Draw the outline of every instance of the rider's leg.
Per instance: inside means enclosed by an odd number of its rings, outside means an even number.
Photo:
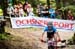
[[[47,33],[48,43],[48,49],[54,49],[54,42],[53,44],[54,40],[53,42],[54,34],[55,33]]]

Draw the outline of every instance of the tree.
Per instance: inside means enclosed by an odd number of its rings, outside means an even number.
[[[1,7],[3,11],[3,16],[6,16],[7,14],[6,10],[7,11],[8,4],[8,0],[1,0]]]
[[[55,0],[56,2],[56,8],[59,9],[61,8],[61,0]]]
[[[35,7],[41,2],[38,0],[32,0],[34,1],[30,0],[26,0],[34,7]]]
[[[48,9],[50,6],[50,0],[47,0]]]

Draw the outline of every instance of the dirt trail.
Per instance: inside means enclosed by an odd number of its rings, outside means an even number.
[[[35,46],[36,44],[39,48],[43,49],[47,49],[47,44],[40,42],[39,37],[40,39],[41,31],[39,31],[40,29],[36,31],[37,30],[35,29],[28,29],[30,30],[26,29],[10,29],[8,28],[9,31],[6,32],[10,32],[12,35],[19,36],[25,39],[25,40],[29,40],[29,42],[31,42],[35,43]],[[31,30],[35,30],[34,32]]]
[[[6,32],[8,32],[12,34],[12,35],[19,36],[25,39],[25,40],[29,40],[30,44],[31,42],[35,43],[35,45],[37,45],[39,49],[41,48],[42,49],[47,49],[47,43],[44,43],[40,42],[40,40],[39,39],[42,33],[42,29],[36,29],[32,28],[28,29],[29,28],[25,29],[16,29],[8,28],[9,31]],[[65,34],[61,32],[59,32],[60,35],[62,39],[67,39],[73,36],[73,33],[69,33],[65,32]],[[69,48],[64,48],[67,49]],[[70,36],[69,37],[69,35],[70,35]],[[31,44],[31,45],[32,45],[33,44]]]

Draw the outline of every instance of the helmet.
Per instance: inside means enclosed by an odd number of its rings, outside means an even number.
[[[47,23],[47,26],[53,26],[52,22],[51,21]]]

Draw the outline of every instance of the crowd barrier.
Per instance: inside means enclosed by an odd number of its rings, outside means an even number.
[[[11,17],[10,19],[11,19],[12,28],[25,28],[30,27],[43,28],[47,25],[47,22],[52,21],[54,26],[58,29],[67,30],[75,30],[75,21],[67,20],[55,19],[46,18],[38,17],[14,17],[16,18]]]

